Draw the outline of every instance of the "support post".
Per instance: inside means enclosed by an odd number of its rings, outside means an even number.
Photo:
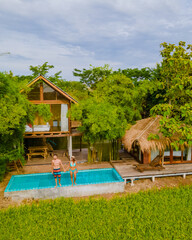
[[[192,147],[191,149],[191,162],[192,160]]]
[[[162,167],[164,164],[164,152],[163,150],[162,161]]]
[[[152,176],[152,182],[156,181],[155,180],[155,176]]]
[[[173,149],[171,147],[170,152],[170,163],[173,163]]]
[[[126,185],[126,179],[124,179],[124,185]]]
[[[82,150],[82,137],[80,135],[80,153]]]
[[[131,179],[131,186],[134,186],[134,179]]]
[[[69,136],[69,143],[70,141],[69,148],[69,155],[71,159],[72,153],[72,136]]]
[[[183,179],[186,179],[186,174],[184,172],[183,177]]]
[[[41,81],[40,86],[40,101],[43,102],[43,83]]]
[[[71,159],[72,153],[72,136],[68,136],[67,139],[68,153],[70,159]]]
[[[181,150],[181,162],[183,162],[183,150]]]

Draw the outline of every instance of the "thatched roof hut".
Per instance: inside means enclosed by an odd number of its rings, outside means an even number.
[[[131,150],[133,142],[134,143],[135,142],[139,145],[142,152],[148,152],[152,150],[156,150],[163,151],[168,147],[170,146],[171,141],[170,139],[163,136],[159,131],[159,124],[160,116],[156,116],[158,117],[151,117],[137,121],[135,125],[133,125],[130,129],[126,131],[125,135],[123,138],[123,143],[125,148],[129,151]],[[148,140],[148,138],[150,134],[158,134],[159,138],[160,139]]]

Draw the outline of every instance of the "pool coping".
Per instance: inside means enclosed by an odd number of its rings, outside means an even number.
[[[107,194],[124,192],[125,186],[124,182],[116,182],[112,183],[95,184],[85,185],[74,186],[62,187],[52,188],[40,189],[36,189],[20,191],[8,192],[4,193],[4,196],[12,199],[12,201],[20,201],[26,199],[54,199],[60,197],[80,197],[96,195]]]

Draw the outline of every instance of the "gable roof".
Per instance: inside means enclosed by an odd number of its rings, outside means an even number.
[[[29,87],[35,83],[39,80],[42,80],[46,83],[51,87],[62,95],[64,96],[71,101],[75,103],[77,103],[77,101],[67,93],[61,89],[49,80],[44,77],[44,76],[41,75],[37,77],[30,82],[29,82],[27,86]]]

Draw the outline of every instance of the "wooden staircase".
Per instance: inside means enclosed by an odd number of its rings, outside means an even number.
[[[8,169],[11,171],[15,171],[15,169],[18,173],[18,174],[22,171],[23,173],[23,165],[20,159],[18,160],[12,161],[8,163]]]

